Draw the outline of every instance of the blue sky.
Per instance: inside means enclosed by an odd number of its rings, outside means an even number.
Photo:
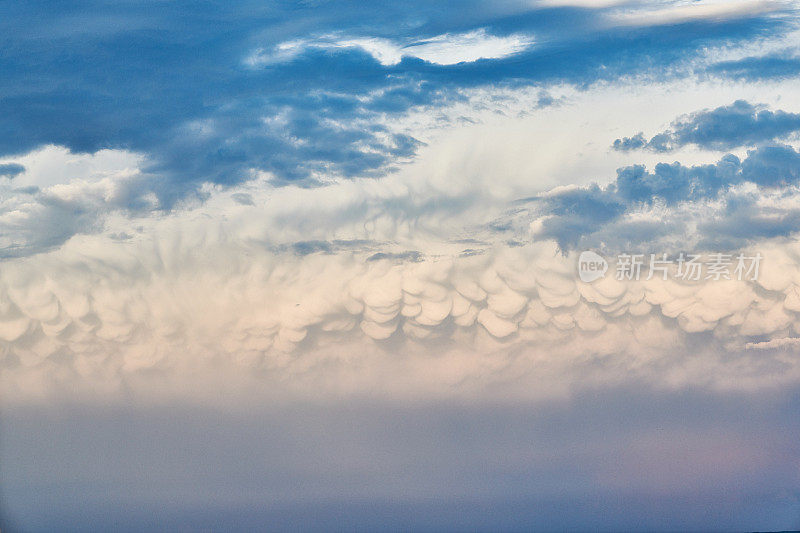
[[[680,529],[771,530],[800,528],[800,453],[795,442],[800,373],[800,12],[795,2],[758,0],[501,0],[490,2],[162,2],[19,2],[0,5],[0,389],[4,407],[0,422],[0,525],[26,530],[251,528],[257,523],[314,530],[339,523],[355,529]],[[610,259],[619,254],[761,254],[758,280],[614,280],[612,273],[592,284],[577,277],[578,254],[588,249]]]
[[[653,25],[615,24],[614,10],[570,6],[532,7],[505,1],[498,4],[461,3],[437,5],[380,3],[365,9],[358,3],[205,3],[190,8],[180,3],[15,4],[5,7],[3,71],[18,74],[3,78],[3,128],[17,133],[3,138],[0,150],[8,156],[49,144],[63,145],[74,152],[94,152],[100,149],[127,149],[147,155],[146,170],[155,174],[152,187],[169,202],[205,181],[228,184],[243,181],[250,169],[271,171],[279,181],[309,180],[320,169],[346,177],[377,176],[391,168],[398,158],[414,155],[418,144],[412,136],[383,136],[385,130],[371,120],[378,114],[401,115],[414,106],[443,104],[459,97],[459,90],[480,86],[510,86],[563,82],[583,86],[634,74],[658,78],[686,75],[679,69],[706,47],[778,35],[791,29],[791,12],[787,5],[719,20],[689,19],[682,23]],[[459,49],[459,36],[478,31],[492,39],[519,39],[531,43],[510,54],[444,65],[413,56],[420,43],[439,38],[439,48]],[[313,46],[314,42],[345,42],[372,39],[410,51],[395,63],[383,64],[363,46]],[[727,76],[717,61],[700,68],[696,75]],[[278,128],[265,125],[262,118],[279,114],[284,120]],[[281,54],[281,44],[296,42],[297,50]],[[760,76],[776,76],[766,66]]]

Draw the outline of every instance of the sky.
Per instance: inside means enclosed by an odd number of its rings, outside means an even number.
[[[800,528],[800,56],[800,4],[784,0],[523,0],[415,2],[123,0],[6,2],[0,6],[0,522],[3,531],[278,530],[790,530]]]

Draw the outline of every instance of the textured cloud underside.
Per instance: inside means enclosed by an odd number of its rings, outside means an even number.
[[[503,384],[520,394],[530,394],[543,382],[644,379],[663,387],[693,384],[740,389],[798,382],[800,363],[789,339],[800,331],[800,245],[765,246],[759,282],[733,281],[678,282],[661,280],[618,282],[613,275],[588,285],[575,278],[575,255],[562,256],[551,243],[495,248],[481,255],[421,257],[412,260],[353,252],[297,254],[272,252],[219,239],[199,253],[188,242],[130,242],[93,248],[91,241],[71,242],[59,251],[6,263],[0,282],[0,333],[6,378],[34,396],[63,379],[102,383],[112,389],[139,375],[177,375],[223,366],[249,373],[268,373],[280,383],[350,393],[385,391],[420,393],[481,389]]]

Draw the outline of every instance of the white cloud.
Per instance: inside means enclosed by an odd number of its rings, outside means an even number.
[[[94,182],[121,174],[134,172],[144,163],[144,156],[125,150],[104,149],[91,154],[76,154],[62,146],[48,145],[10,160],[25,166],[25,171],[14,178],[13,184],[18,187],[37,187],[44,188],[60,184],[66,184],[73,181]]]
[[[688,1],[644,3],[636,5],[632,8],[622,8],[612,15],[612,20],[624,24],[640,26],[683,23],[698,20],[718,21],[765,14],[777,11],[788,3],[769,0],[688,0]]]
[[[489,34],[483,29],[457,34],[443,34],[429,38],[402,43],[388,39],[369,37],[346,37],[330,35],[312,39],[299,39],[280,43],[270,50],[258,49],[245,62],[252,66],[261,66],[289,61],[308,48],[326,49],[349,48],[360,48],[371,55],[382,64],[388,66],[397,64],[405,57],[415,57],[431,63],[449,65],[465,62],[472,62],[482,59],[500,59],[524,51],[533,45],[533,37],[521,34],[513,34],[506,36],[496,36]]]
[[[99,231],[103,227],[105,218],[110,212],[146,208],[148,202],[140,198],[137,190],[144,178],[138,166],[144,162],[144,156],[123,150],[102,150],[92,154],[74,154],[64,147],[47,146],[14,159],[25,167],[25,171],[11,180],[0,180],[0,256],[29,255],[60,245],[74,234]]]
[[[483,29],[461,34],[446,34],[406,45],[401,50],[402,55],[419,58],[428,62],[446,65],[475,61],[479,59],[497,59],[509,56],[525,50],[533,44],[533,39],[529,36],[514,34],[504,37],[491,36]]]

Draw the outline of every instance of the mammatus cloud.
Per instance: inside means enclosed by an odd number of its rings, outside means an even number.
[[[743,100],[738,100],[732,104],[711,110],[699,111],[676,119],[671,125],[670,129],[657,134],[648,140],[641,132],[632,137],[617,138],[613,144],[614,149],[625,151],[639,149],[647,149],[659,152],[667,152],[689,145],[711,150],[728,150],[744,146],[753,146],[761,143],[783,139],[800,131],[800,114],[785,112],[781,110],[771,111],[764,106],[755,105]]]
[[[763,257],[758,280],[684,282],[673,279],[618,281],[612,274],[592,283],[581,283],[576,274],[577,254],[561,255],[551,241],[520,246],[492,245],[476,253],[377,254],[333,246],[271,251],[197,224],[191,233],[166,226],[156,235],[136,235],[116,243],[101,235],[74,239],[55,252],[5,262],[0,284],[0,327],[5,381],[13,399],[45,395],[69,384],[113,390],[148,376],[160,375],[169,380],[210,372],[214,368],[235,369],[296,391],[356,394],[382,390],[389,395],[435,395],[445,387],[449,394],[470,394],[502,387],[505,394],[526,396],[546,377],[559,392],[545,388],[533,394],[557,394],[574,379],[598,383],[638,378],[660,387],[703,384],[718,389],[744,389],[794,383],[800,380],[800,361],[777,340],[770,352],[746,350],[755,342],[796,337],[800,330],[800,246],[780,241],[758,243]]]

